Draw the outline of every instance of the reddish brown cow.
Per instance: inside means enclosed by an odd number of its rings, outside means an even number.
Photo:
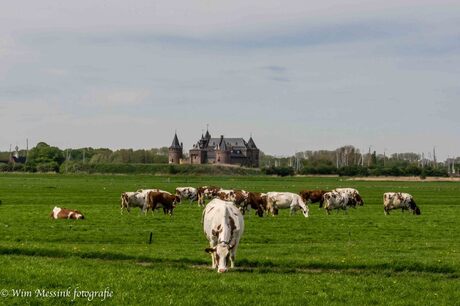
[[[308,205],[310,203],[315,203],[319,202],[320,203],[319,206],[321,208],[323,204],[323,195],[328,191],[322,190],[303,190],[299,192],[299,194],[304,202]]]
[[[267,199],[266,195],[261,193],[255,192],[249,192],[248,194],[247,205],[249,205],[252,209],[256,210],[256,214],[260,217],[263,217],[264,212],[267,210]]]
[[[157,208],[158,208],[162,207],[163,209],[164,214],[167,214],[172,215],[174,207],[177,202],[180,202],[180,198],[178,196],[163,192],[149,192],[148,195],[148,203],[146,213],[148,212],[149,208],[151,208],[152,212]]]

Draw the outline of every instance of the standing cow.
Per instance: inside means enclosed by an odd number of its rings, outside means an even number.
[[[179,197],[166,192],[158,192],[152,191],[148,193],[148,204],[146,213],[148,213],[148,209],[152,209],[152,214],[156,208],[161,208],[162,206],[164,214],[168,214],[172,217],[173,209],[175,208],[175,204],[180,201]]]
[[[401,209],[401,211],[408,210],[412,212],[413,214],[420,215],[421,213],[420,209],[417,206],[411,194],[399,192],[388,192],[383,194],[384,215],[388,215],[390,210],[395,209]]]
[[[302,199],[306,204],[313,203],[318,203],[319,201],[319,207],[321,208],[323,204],[323,195],[328,191],[322,190],[303,190],[299,192],[299,194],[302,198]]]
[[[348,194],[347,194],[343,192],[338,192],[334,190],[335,191],[327,192],[323,195],[323,206],[327,213],[328,215],[334,209],[342,209],[346,211],[347,213],[348,208],[349,198]]]
[[[249,192],[248,195],[246,206],[256,210],[256,214],[260,217],[263,217],[264,212],[267,210],[267,196],[265,193]]]
[[[143,212],[146,205],[146,203],[145,194],[144,194],[140,192],[123,192],[121,195],[121,213],[122,215],[125,208],[129,213],[131,209],[133,207],[139,207]]]
[[[181,200],[188,199],[190,203],[190,204],[198,199],[198,192],[197,188],[191,187],[177,187],[176,190],[176,194]]]
[[[356,209],[356,205],[363,206],[364,204],[364,202],[358,191],[359,190],[357,190],[353,188],[337,188],[333,190],[335,191],[344,194],[346,194],[348,198],[348,203],[347,205],[352,207]]]
[[[215,186],[202,186],[197,189],[197,193],[198,203],[200,206],[204,206],[204,203],[205,199],[212,199],[217,197],[219,191],[223,189],[222,188]]]
[[[211,254],[212,262],[212,268],[217,270],[220,273],[227,271],[228,260],[230,263],[230,267],[234,268],[235,257],[239,242],[242,236],[244,229],[244,220],[243,216],[237,207],[234,206],[233,203],[224,201],[219,199],[214,199],[207,204],[203,212],[203,227],[205,235],[209,242],[210,247],[205,249],[205,251]]]
[[[294,214],[297,209],[301,209],[303,214],[306,219],[309,215],[309,210],[308,206],[304,203],[302,199],[298,194],[287,192],[267,192],[267,209],[272,215],[276,214],[277,209],[281,209],[290,208],[291,215]]]

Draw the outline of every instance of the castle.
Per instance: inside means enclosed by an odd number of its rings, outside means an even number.
[[[232,164],[250,167],[259,167],[259,151],[251,136],[247,142],[242,138],[226,138],[222,135],[218,138],[212,138],[208,130],[207,130],[205,135],[202,135],[201,137],[189,152],[189,158],[183,161],[183,144],[178,141],[177,133],[175,133],[172,144],[169,148],[169,163],[172,164],[186,163],[193,164]]]

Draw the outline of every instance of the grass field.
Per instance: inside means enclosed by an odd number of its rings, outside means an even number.
[[[0,180],[0,305],[46,304],[67,304],[73,300],[78,304],[86,304],[90,298],[75,295],[84,295],[86,291],[110,291],[113,295],[106,297],[95,296],[90,304],[148,305],[370,305],[460,305],[460,182],[364,182],[333,178],[215,177],[186,177],[74,175],[1,174]],[[291,217],[286,209],[279,216],[259,218],[251,214],[245,216],[245,231],[237,254],[235,270],[222,274],[210,269],[210,256],[203,249],[209,245],[202,231],[200,207],[183,203],[176,208],[173,218],[159,213],[142,217],[137,210],[120,216],[119,198],[122,191],[156,187],[171,191],[178,186],[197,186],[211,184],[229,188],[243,188],[250,191],[298,191],[302,189],[346,187],[358,188],[365,201],[365,206],[350,210],[348,214],[334,212],[329,216],[315,204],[310,207],[310,218],[305,218],[299,213]],[[405,191],[413,195],[422,212],[421,217],[395,211],[388,216],[383,215],[382,194],[387,191]],[[81,210],[87,220],[52,220],[47,216],[55,205]],[[149,233],[153,231],[153,243],[148,245]],[[53,297],[67,291],[71,296]]]

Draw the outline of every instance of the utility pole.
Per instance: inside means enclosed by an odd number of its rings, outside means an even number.
[[[434,168],[437,168],[437,161],[436,156],[435,145],[433,148],[433,156]]]

